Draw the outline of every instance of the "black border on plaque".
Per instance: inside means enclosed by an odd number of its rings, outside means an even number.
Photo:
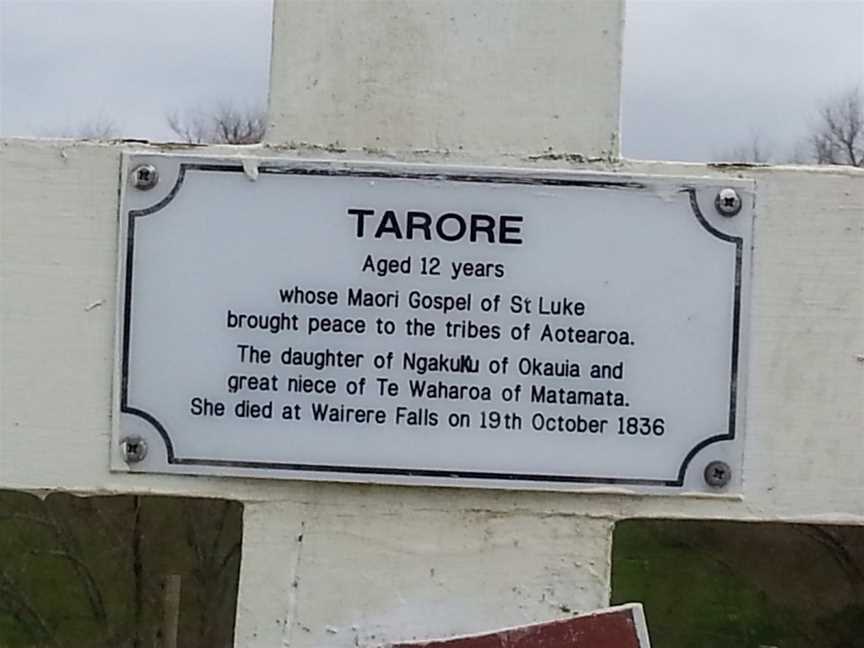
[[[188,171],[244,173],[242,164],[191,163],[183,162],[179,166],[176,182],[164,198],[147,208],[128,211],[123,308],[120,411],[144,419],[157,430],[165,443],[168,463],[174,465],[222,467],[363,475],[396,476],[548,483],[573,483],[607,485],[637,485],[675,488],[683,486],[686,470],[697,453],[711,444],[736,438],[737,400],[743,252],[743,239],[719,231],[706,220],[699,207],[694,186],[682,185],[678,192],[688,194],[693,214],[704,229],[717,238],[736,245],[736,258],[734,286],[733,329],[730,380],[730,398],[727,433],[706,438],[693,447],[684,458],[674,479],[616,478],[576,475],[520,473],[504,473],[480,471],[404,468],[213,459],[176,456],[169,433],[154,415],[128,404],[129,356],[133,279],[135,219],[158,212],[172,201],[182,187]],[[559,186],[625,190],[645,190],[646,184],[636,181],[518,175],[444,172],[431,170],[399,169],[392,170],[315,166],[300,161],[299,166],[259,164],[258,172],[264,174],[450,181],[455,182]]]

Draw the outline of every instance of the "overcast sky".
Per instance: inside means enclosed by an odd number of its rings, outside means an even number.
[[[629,0],[625,41],[622,142],[626,157],[705,161],[757,135],[782,158],[804,135],[819,100],[864,82],[864,0],[716,0]],[[123,0],[38,2],[34,0],[0,0],[0,134],[7,136],[46,136],[73,132],[83,122],[113,120],[122,136],[164,140],[172,137],[163,118],[167,112],[226,102],[250,106],[265,102],[269,61],[271,0]]]

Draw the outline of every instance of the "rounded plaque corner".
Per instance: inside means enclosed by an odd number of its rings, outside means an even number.
[[[675,484],[677,487],[693,488],[704,491],[722,493],[726,492],[741,482],[740,467],[740,462],[734,460],[734,436],[728,434],[711,436],[703,440],[692,448],[682,461]],[[723,444],[728,441],[732,444]]]
[[[142,201],[145,197],[152,200],[142,207],[133,207],[128,210],[129,220],[150,215],[161,210],[174,200],[183,185],[188,164],[184,163],[174,163],[164,158],[151,159],[147,156],[140,158],[133,158],[127,161],[126,167],[127,171],[124,186],[128,200],[132,195],[140,194]],[[158,182],[144,192],[138,183],[137,172],[143,167],[151,168],[152,177],[158,178]],[[130,200],[131,203],[139,200]]]
[[[121,413],[122,430],[116,443],[121,459],[129,469],[142,468],[162,457],[168,465],[176,462],[173,442],[167,430],[157,418],[144,410],[127,406],[122,406]],[[134,448],[129,448],[130,443],[134,446],[140,442],[143,447],[143,452],[136,452]],[[134,458],[131,462],[128,457]],[[164,447],[164,455],[161,454]]]
[[[737,219],[746,219],[748,214],[752,213],[751,206],[753,198],[751,192],[736,188],[736,196],[742,204],[734,214],[714,217],[716,212],[715,205],[717,199],[716,190],[694,186],[684,186],[679,190],[687,195],[691,212],[703,229],[714,237],[722,241],[734,244],[739,248],[743,245],[743,236],[725,231],[729,225]]]

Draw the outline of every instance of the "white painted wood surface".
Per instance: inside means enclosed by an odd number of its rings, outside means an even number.
[[[275,12],[268,141],[281,144],[304,142],[329,148],[367,149],[391,157],[409,151],[428,151],[488,158],[524,151],[536,154],[569,152],[591,157],[618,157],[620,67],[622,46],[623,0],[545,0],[536,3],[513,0],[366,0],[350,2],[339,0],[277,0]]]
[[[473,629],[505,627],[567,615],[572,610],[589,610],[606,605],[612,525],[609,520],[521,511],[500,512],[493,510],[402,505],[395,499],[386,507],[379,506],[377,489],[369,489],[363,498],[357,487],[324,488],[321,494],[301,503],[247,503],[244,515],[244,553],[236,645],[286,646],[309,648],[325,646],[375,646],[386,640],[455,635]],[[340,505],[339,490],[351,503]]]
[[[350,41],[330,39],[310,50],[288,42],[305,29],[321,38],[350,19],[357,45],[381,39],[383,3],[359,3],[341,18],[326,3],[277,5],[270,146],[194,149],[201,154],[453,162],[480,160],[497,164],[757,180],[757,200],[750,354],[743,493],[741,497],[641,497],[617,493],[574,494],[362,486],[108,473],[116,295],[117,214],[120,150],[161,151],[160,146],[5,140],[0,147],[0,488],[71,491],[83,494],[158,493],[232,498],[245,502],[243,557],[237,623],[237,646],[371,646],[387,640],[488,630],[603,605],[608,601],[610,534],[614,521],[632,517],[676,517],[864,523],[864,494],[860,468],[864,463],[864,171],[847,168],[728,168],[632,161],[580,163],[578,155],[605,156],[617,124],[620,3],[575,2],[564,7],[567,29],[550,23],[562,4],[535,4],[537,14],[519,23],[530,37],[524,44],[564,51],[579,92],[559,88],[568,78],[553,60],[551,71],[526,58],[512,63],[511,84],[568,112],[523,116],[526,107],[488,99],[501,94],[502,78],[483,89],[470,74],[453,78],[443,71],[477,56],[466,40],[425,67],[406,33],[412,25],[423,33],[425,5],[439,31],[455,3],[415,4],[391,25],[394,56],[384,57],[383,45],[339,53]],[[302,78],[343,61],[342,76],[304,90]],[[486,22],[499,29],[510,24],[509,3],[480,3],[484,11],[505,12]],[[463,117],[441,97],[464,94],[471,114]],[[380,77],[355,84],[349,76],[365,69],[382,71]],[[414,71],[424,84],[404,93],[400,83]],[[330,150],[336,141],[350,150],[340,153]],[[490,63],[474,61],[473,75]],[[534,74],[557,81],[537,84]],[[460,4],[460,20],[472,21]]]
[[[129,492],[188,494],[234,498],[246,503],[243,563],[238,621],[238,646],[309,645],[373,645],[377,639],[406,639],[430,631],[474,632],[497,625],[546,619],[560,606],[581,611],[607,602],[609,533],[613,521],[629,517],[676,517],[864,523],[861,471],[864,451],[864,172],[847,168],[815,169],[770,168],[721,170],[694,165],[624,162],[603,169],[719,177],[729,174],[756,178],[758,197],[743,497],[680,498],[383,487],[117,474],[108,472],[116,267],[116,237],[119,153],[115,145],[7,140],[0,149],[0,277],[2,281],[2,331],[0,337],[0,487],[27,490],[62,489],[88,494]]]
[[[717,177],[729,174],[756,178],[758,211],[755,238],[752,334],[743,498],[691,498],[684,507],[677,498],[622,498],[612,495],[581,497],[547,494],[442,491],[448,506],[493,499],[505,509],[520,505],[620,517],[635,514],[755,518],[864,519],[858,467],[864,458],[864,298],[864,172],[846,167],[720,169],[691,165],[623,161],[602,169]],[[107,462],[116,281],[116,240],[119,146],[105,144],[7,140],[0,147],[2,235],[0,253],[3,285],[2,374],[2,422],[0,477],[4,486],[26,489],[59,488],[84,492],[126,490],[199,494],[257,500],[305,499],[307,491],[326,498],[329,486],[108,473]],[[433,501],[438,490],[378,488],[375,500],[386,507],[397,501]],[[245,155],[286,155],[267,148],[244,149]],[[226,147],[213,147],[212,153],[240,155]],[[333,486],[343,500],[346,487]]]

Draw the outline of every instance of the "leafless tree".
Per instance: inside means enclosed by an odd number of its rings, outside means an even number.
[[[266,112],[260,107],[243,109],[228,103],[224,103],[211,110],[199,109],[167,113],[166,120],[169,128],[185,142],[193,144],[211,143],[216,144],[252,144],[260,142],[264,135],[266,124]]]
[[[764,142],[759,135],[753,134],[749,141],[743,144],[722,152],[714,156],[714,160],[718,162],[741,163],[761,164],[773,162],[772,147]]]
[[[120,137],[121,130],[116,121],[106,115],[100,113],[73,126],[68,126],[61,128],[49,128],[40,132],[43,137],[56,137],[68,139],[95,140],[108,140]]]
[[[819,110],[818,119],[809,138],[810,149],[817,164],[864,166],[864,100],[860,86],[850,90],[822,104]]]
[[[175,608],[181,619],[179,646],[221,648],[231,644],[240,556],[241,514],[239,504],[227,501],[131,496],[81,498],[57,493],[43,500],[25,494],[0,491],[0,647],[6,647],[7,631],[26,639],[28,646],[47,648],[149,648],[159,644],[165,600],[161,586],[167,573],[183,578],[182,595]]]
[[[78,139],[93,140],[102,140],[116,138],[120,135],[120,129],[114,120],[106,117],[98,117],[91,120],[84,122],[73,131],[73,136]]]

